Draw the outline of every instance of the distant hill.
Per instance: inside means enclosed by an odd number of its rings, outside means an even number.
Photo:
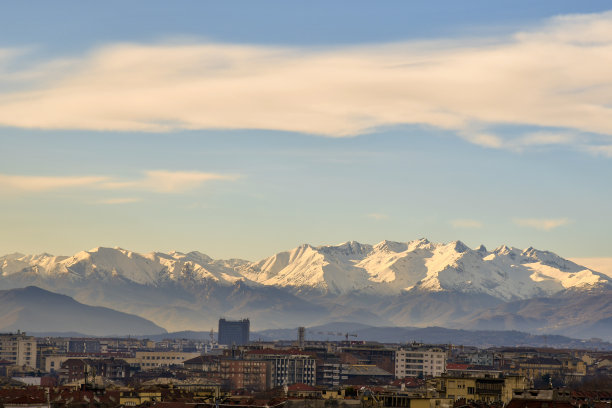
[[[408,343],[412,341],[436,344],[446,343],[484,347],[507,346],[521,346],[542,347],[599,349],[612,350],[612,343],[594,339],[588,340],[575,339],[558,335],[534,335],[529,333],[511,330],[498,331],[494,330],[473,330],[451,329],[436,327],[419,328],[415,327],[376,327],[355,323],[341,322],[306,328],[305,337],[307,341],[336,341],[345,340],[345,335],[349,334],[348,339],[352,341],[375,341],[383,343]],[[251,340],[261,339],[265,341],[280,340],[295,340],[297,336],[297,328],[293,329],[272,329],[251,333]]]
[[[33,286],[29,286],[25,288],[0,291],[0,332],[20,330],[30,332],[76,332],[88,335],[98,336],[119,335],[134,335],[153,334],[165,332],[163,328],[143,318],[103,307],[95,307],[82,304],[67,296],[58,294]]]
[[[612,350],[612,343],[594,339],[588,340],[578,339],[557,335],[535,335],[524,332],[512,330],[474,330],[450,329],[439,327],[376,327],[359,323],[345,322],[335,322],[306,328],[305,337],[307,341],[344,341],[347,337],[351,341],[373,341],[383,343],[408,343],[412,341],[436,344],[449,343],[456,345],[465,345],[483,347],[511,346],[573,348]],[[251,332],[250,337],[251,341],[274,341],[278,340],[291,341],[297,341],[297,328],[286,329],[271,329]],[[148,336],[149,339],[159,341],[169,338],[199,340],[208,341],[210,337],[210,331],[180,331]]]

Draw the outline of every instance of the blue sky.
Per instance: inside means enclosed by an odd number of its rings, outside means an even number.
[[[6,2],[0,21],[0,252],[69,254],[97,246],[119,246],[141,252],[156,250],[199,250],[215,257],[239,257],[255,260],[306,242],[316,245],[356,240],[373,244],[384,239],[404,241],[425,237],[435,241],[461,240],[470,245],[534,247],[551,250],[567,257],[611,257],[612,99],[612,17],[608,2],[383,2],[182,2],[180,6],[159,2],[17,2]]]

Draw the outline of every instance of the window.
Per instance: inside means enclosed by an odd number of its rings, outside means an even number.
[[[475,391],[474,387],[468,387],[467,389],[467,393],[470,394],[474,394],[475,392]]]

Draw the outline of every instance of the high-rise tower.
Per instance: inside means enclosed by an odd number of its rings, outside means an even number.
[[[234,345],[245,345],[249,343],[250,323],[249,319],[245,319],[234,321],[227,320],[223,318],[219,319],[218,330],[218,343],[229,346]]]

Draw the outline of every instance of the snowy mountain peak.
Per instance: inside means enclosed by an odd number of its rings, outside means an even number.
[[[213,260],[211,257],[198,251],[191,251],[185,254],[181,252],[176,251],[172,251],[168,253],[175,259],[185,261],[190,261],[199,264],[206,264],[212,262]]]
[[[506,255],[510,254],[513,250],[514,248],[506,246],[507,245],[501,245],[493,250],[492,252],[495,254],[500,255]]]
[[[336,245],[312,246],[306,243],[293,249],[275,254],[258,262],[250,262],[238,259],[226,260],[215,260],[199,251],[141,254],[120,248],[99,247],[80,252],[70,257],[57,257],[47,254],[35,255],[10,254],[0,258],[0,276],[17,276],[22,273],[36,275],[45,280],[62,279],[77,281],[97,279],[107,282],[133,282],[141,285],[162,286],[169,282],[188,285],[207,282],[227,286],[239,283],[254,287],[262,285],[280,287],[299,292],[315,290],[323,294],[371,293],[384,296],[416,291],[441,291],[485,294],[503,300],[522,299],[549,294],[572,288],[582,289],[611,284],[612,279],[567,260],[551,252],[529,248],[522,250],[503,245],[490,252],[482,245],[475,251],[460,241],[445,243],[433,243],[424,238],[407,242],[382,241],[374,246],[351,241]]]
[[[357,255],[357,256],[369,253],[372,249],[371,245],[364,244],[354,241],[348,241],[337,245],[323,246],[316,248],[321,253],[339,256],[352,256]]]
[[[459,253],[463,253],[469,251],[470,249],[469,247],[462,242],[458,240],[456,241],[454,241],[449,244],[453,249]]]
[[[421,239],[409,241],[407,250],[410,251],[417,250],[415,249],[429,250],[434,249],[435,245],[425,238],[421,238]]]
[[[299,291],[306,289],[316,289],[324,293],[349,293],[355,291],[383,294],[394,294],[414,290],[482,293],[502,299],[522,299],[547,294],[552,294],[571,287],[587,287],[602,283],[606,285],[609,279],[563,259],[552,253],[529,248],[525,251],[504,245],[489,253],[482,244],[476,251],[471,249],[461,241],[454,241],[444,244],[432,243],[424,238],[404,243],[385,240],[373,246],[350,241],[336,246],[300,247],[274,256],[245,268],[245,275],[250,279],[265,285],[293,288]]]
[[[408,244],[399,242],[385,240],[373,246],[373,251],[382,252],[390,252],[397,253],[406,251],[408,248]]]

